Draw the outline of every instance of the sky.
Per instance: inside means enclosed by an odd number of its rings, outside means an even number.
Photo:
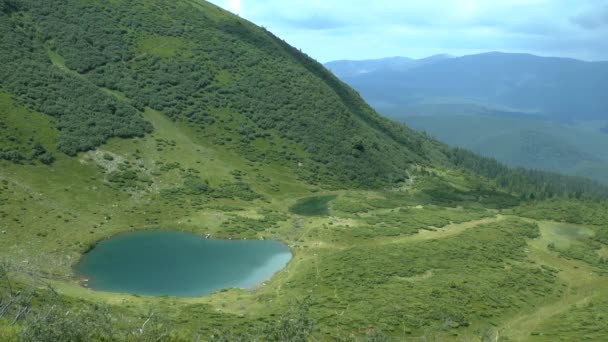
[[[445,53],[457,56],[490,51],[531,53],[536,55],[566,57],[588,60],[608,60],[608,0],[371,0],[212,0],[211,2],[269,30],[289,43],[321,62],[345,59],[358,60],[397,56],[419,58]]]

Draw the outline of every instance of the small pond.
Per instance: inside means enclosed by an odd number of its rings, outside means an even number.
[[[207,239],[197,235],[165,230],[120,234],[100,243],[82,257],[75,269],[78,273],[88,279],[86,285],[94,290],[150,295],[168,295],[182,297],[193,297],[205,295],[218,290],[228,288],[251,288],[268,279],[276,272],[286,266],[292,255],[288,247],[280,242],[267,240],[227,240]]]
[[[325,216],[329,215],[329,210],[328,206],[329,202],[337,198],[337,195],[323,195],[321,196],[307,197],[298,200],[290,209],[291,212],[299,215],[306,216]]]

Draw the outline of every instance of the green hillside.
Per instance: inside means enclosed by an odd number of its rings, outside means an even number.
[[[265,30],[205,2],[185,0],[48,0],[0,0],[0,341],[350,341],[500,339],[606,339],[604,311],[608,294],[607,188],[590,181],[543,172],[513,169],[461,149],[452,149],[422,133],[378,116],[357,94],[314,61]],[[74,268],[81,256],[102,240],[123,232],[162,228],[227,239],[276,239],[288,245],[294,257],[285,268],[253,289],[226,289],[198,298],[157,297],[90,290]]]
[[[17,95],[33,110],[52,115],[59,130],[59,150],[71,155],[97,147],[113,137],[135,137],[150,132],[151,127],[140,117],[145,108],[161,111],[173,121],[186,122],[209,135],[210,139],[248,157],[252,161],[283,160],[306,180],[370,185],[403,178],[408,164],[430,159],[430,155],[420,148],[420,137],[414,132],[381,119],[353,92],[346,88],[320,65],[262,29],[227,14],[212,6],[189,2],[94,2],[73,4],[65,1],[51,1],[42,3],[23,2],[24,11],[9,10],[11,19],[2,21],[2,63],[3,87],[6,92]],[[400,136],[402,140],[386,139],[387,133]]]

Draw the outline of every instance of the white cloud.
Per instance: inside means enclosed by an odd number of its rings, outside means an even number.
[[[399,55],[418,58],[439,53],[457,54],[487,51],[522,52],[578,58],[592,60],[608,60],[608,43],[604,42],[608,29],[608,15],[602,9],[608,8],[608,0],[436,0],[430,1],[396,0],[209,0],[268,29],[291,44],[323,62],[338,59],[363,59]]]
[[[241,0],[228,0],[226,1],[225,2],[225,8],[232,12],[240,15],[241,13],[242,15],[242,4]]]

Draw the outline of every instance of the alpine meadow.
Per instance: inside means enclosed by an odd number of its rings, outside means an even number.
[[[549,172],[510,167],[462,148],[454,148],[402,124],[380,116],[354,91],[321,64],[263,28],[202,0],[0,0],[0,341],[512,341],[608,341],[608,187],[591,180]],[[158,292],[104,289],[93,268],[84,273],[88,259],[103,247],[120,248],[140,234],[167,240],[132,247],[128,252],[145,255],[130,276],[156,275],[138,286],[159,285]],[[279,265],[266,277],[252,271],[253,286],[225,285],[197,296],[162,290],[181,286],[203,263],[231,279],[251,264],[263,268]],[[231,243],[230,252],[199,261],[201,246],[209,244],[218,249]],[[273,247],[281,262],[254,254],[268,245]],[[131,260],[107,258],[95,266],[129,265]],[[188,264],[188,270],[178,278],[176,259]],[[189,247],[171,246],[168,237]],[[239,271],[226,270],[233,262]]]

